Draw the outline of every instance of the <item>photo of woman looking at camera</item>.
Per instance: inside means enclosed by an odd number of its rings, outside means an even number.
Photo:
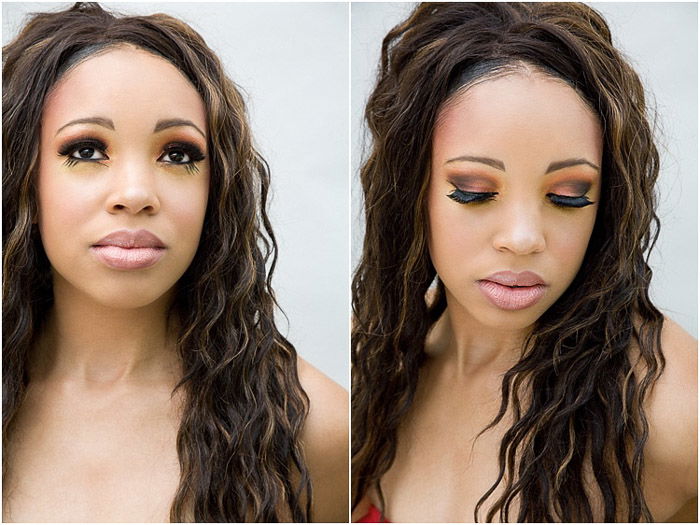
[[[202,522],[347,521],[347,415],[345,391],[297,355],[294,345],[278,331],[271,280],[278,248],[266,210],[271,173],[254,145],[243,97],[203,38],[182,20],[163,14],[119,17],[92,3],[79,3],[66,10],[34,14],[3,50],[3,521],[195,521]]]

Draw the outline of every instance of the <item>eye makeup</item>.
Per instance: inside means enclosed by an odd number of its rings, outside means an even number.
[[[477,174],[452,174],[447,176],[447,181],[454,187],[453,191],[445,196],[458,203],[463,204],[478,203],[492,200],[500,193],[495,191],[498,187],[497,183],[490,177]],[[563,208],[582,208],[594,204],[586,195],[591,189],[593,183],[585,179],[564,179],[549,185],[550,190],[546,194],[546,198],[554,205]]]
[[[446,196],[457,202],[463,204],[482,202],[492,200],[499,193],[495,192],[474,192],[466,191],[456,188]]]
[[[459,175],[453,174],[448,177],[448,182],[453,185],[455,189],[446,196],[457,202],[463,204],[482,202],[492,200],[499,192],[493,191],[496,187],[495,182],[489,177],[471,174],[467,175]]]
[[[578,208],[582,208],[594,204],[594,202],[590,201],[586,195],[590,190],[592,186],[592,182],[585,180],[567,180],[554,184],[551,191],[547,193],[548,199],[554,204],[561,207]]]
[[[199,171],[197,163],[207,158],[198,146],[189,142],[176,141],[168,143],[164,148],[164,153],[158,159],[159,162],[175,166],[183,166],[191,173],[195,173]]]
[[[109,159],[107,152],[108,147],[102,140],[92,137],[81,137],[68,142],[59,148],[58,155],[66,158],[64,165],[72,167],[84,162],[99,163]],[[157,160],[161,164],[170,167],[183,166],[189,173],[197,173],[199,169],[196,164],[206,158],[201,149],[196,145],[188,141],[173,141],[166,144]]]
[[[497,182],[492,178],[487,176],[476,174],[451,174],[447,176],[447,181],[455,187],[463,191],[478,193],[491,192],[497,188]]]
[[[456,188],[451,192],[445,196],[461,204],[465,204],[483,202],[493,200],[498,193],[493,191],[468,191],[460,188],[453,184]],[[581,195],[563,195],[551,192],[546,194],[551,203],[557,206],[567,208],[582,208],[594,204],[594,202],[589,200],[585,194],[590,188],[589,183]]]
[[[107,148],[106,144],[99,139],[88,137],[71,140],[64,145],[59,149],[58,156],[67,157],[64,165],[71,167],[81,162],[101,163],[101,161],[110,159],[106,154]],[[99,158],[92,158],[97,152],[100,156]]]
[[[582,208],[593,204],[595,203],[591,201],[584,195],[573,197],[555,194],[553,193],[548,193],[547,196],[551,202],[557,206],[563,207],[576,208]]]
[[[550,185],[550,192],[561,195],[574,196],[579,196],[584,195],[589,192],[592,186],[592,183],[586,180],[572,180],[568,181],[563,181]]]

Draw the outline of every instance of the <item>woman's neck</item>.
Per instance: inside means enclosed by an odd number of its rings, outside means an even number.
[[[54,285],[54,304],[48,316],[44,330],[33,353],[30,368],[32,379],[55,379],[107,385],[125,382],[156,379],[168,380],[175,376],[178,362],[171,328],[168,324],[167,312],[172,296],[167,294],[150,304],[139,308],[129,309],[119,309],[100,304],[70,285],[57,279]]]
[[[504,372],[515,364],[521,356],[523,344],[528,334],[528,329],[516,329],[510,330],[499,327],[491,327],[481,324],[452,301],[448,301],[448,306],[429,333],[426,342],[426,351],[431,358],[442,362],[455,370],[459,376],[495,370]]]

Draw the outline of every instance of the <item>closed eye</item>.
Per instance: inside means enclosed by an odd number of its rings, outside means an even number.
[[[491,200],[499,193],[497,192],[470,192],[455,188],[451,193],[446,196],[461,204],[484,202]]]
[[[547,196],[551,202],[557,206],[561,207],[576,208],[582,208],[594,204],[594,202],[589,200],[585,195],[577,196],[576,197],[560,195],[553,193],[548,193]]]

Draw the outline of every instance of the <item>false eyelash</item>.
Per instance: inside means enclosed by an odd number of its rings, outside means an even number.
[[[84,159],[73,157],[72,154],[82,148],[92,148],[99,151],[106,156],[107,148],[106,144],[100,140],[92,138],[81,138],[72,141],[61,147],[58,153],[61,156],[67,157],[64,163],[66,166],[71,167],[83,162],[95,162],[100,163],[103,159]],[[206,157],[198,147],[192,144],[184,142],[173,142],[166,145],[161,156],[166,155],[173,151],[182,151],[191,159],[187,162],[179,163],[167,161],[160,161],[171,166],[183,166],[189,173],[197,173],[199,170],[195,163],[205,159]]]
[[[164,151],[164,155],[166,155],[173,151],[183,151],[190,159],[188,162],[178,163],[166,161],[160,161],[166,164],[173,166],[184,166],[187,171],[193,174],[200,171],[196,163],[207,158],[198,147],[190,143],[184,142],[173,142],[165,146]]]
[[[591,201],[584,195],[582,196],[573,197],[560,195],[552,193],[548,193],[547,196],[553,204],[561,207],[578,208],[582,208],[595,203]]]
[[[481,202],[485,202],[493,199],[499,192],[468,192],[457,188],[446,196],[459,203],[464,204]]]
[[[106,153],[107,147],[105,143],[97,139],[87,138],[82,138],[71,141],[62,146],[58,153],[62,156],[65,156],[81,148],[86,147],[95,148],[93,149],[99,150],[104,153]]]
[[[72,153],[83,148],[92,148],[102,153],[106,156],[107,147],[105,143],[97,139],[89,138],[80,138],[70,142],[61,147],[58,153],[59,156],[67,157],[64,165],[71,167],[81,162],[90,162],[99,163],[107,159],[79,159],[75,157],[72,157]]]

